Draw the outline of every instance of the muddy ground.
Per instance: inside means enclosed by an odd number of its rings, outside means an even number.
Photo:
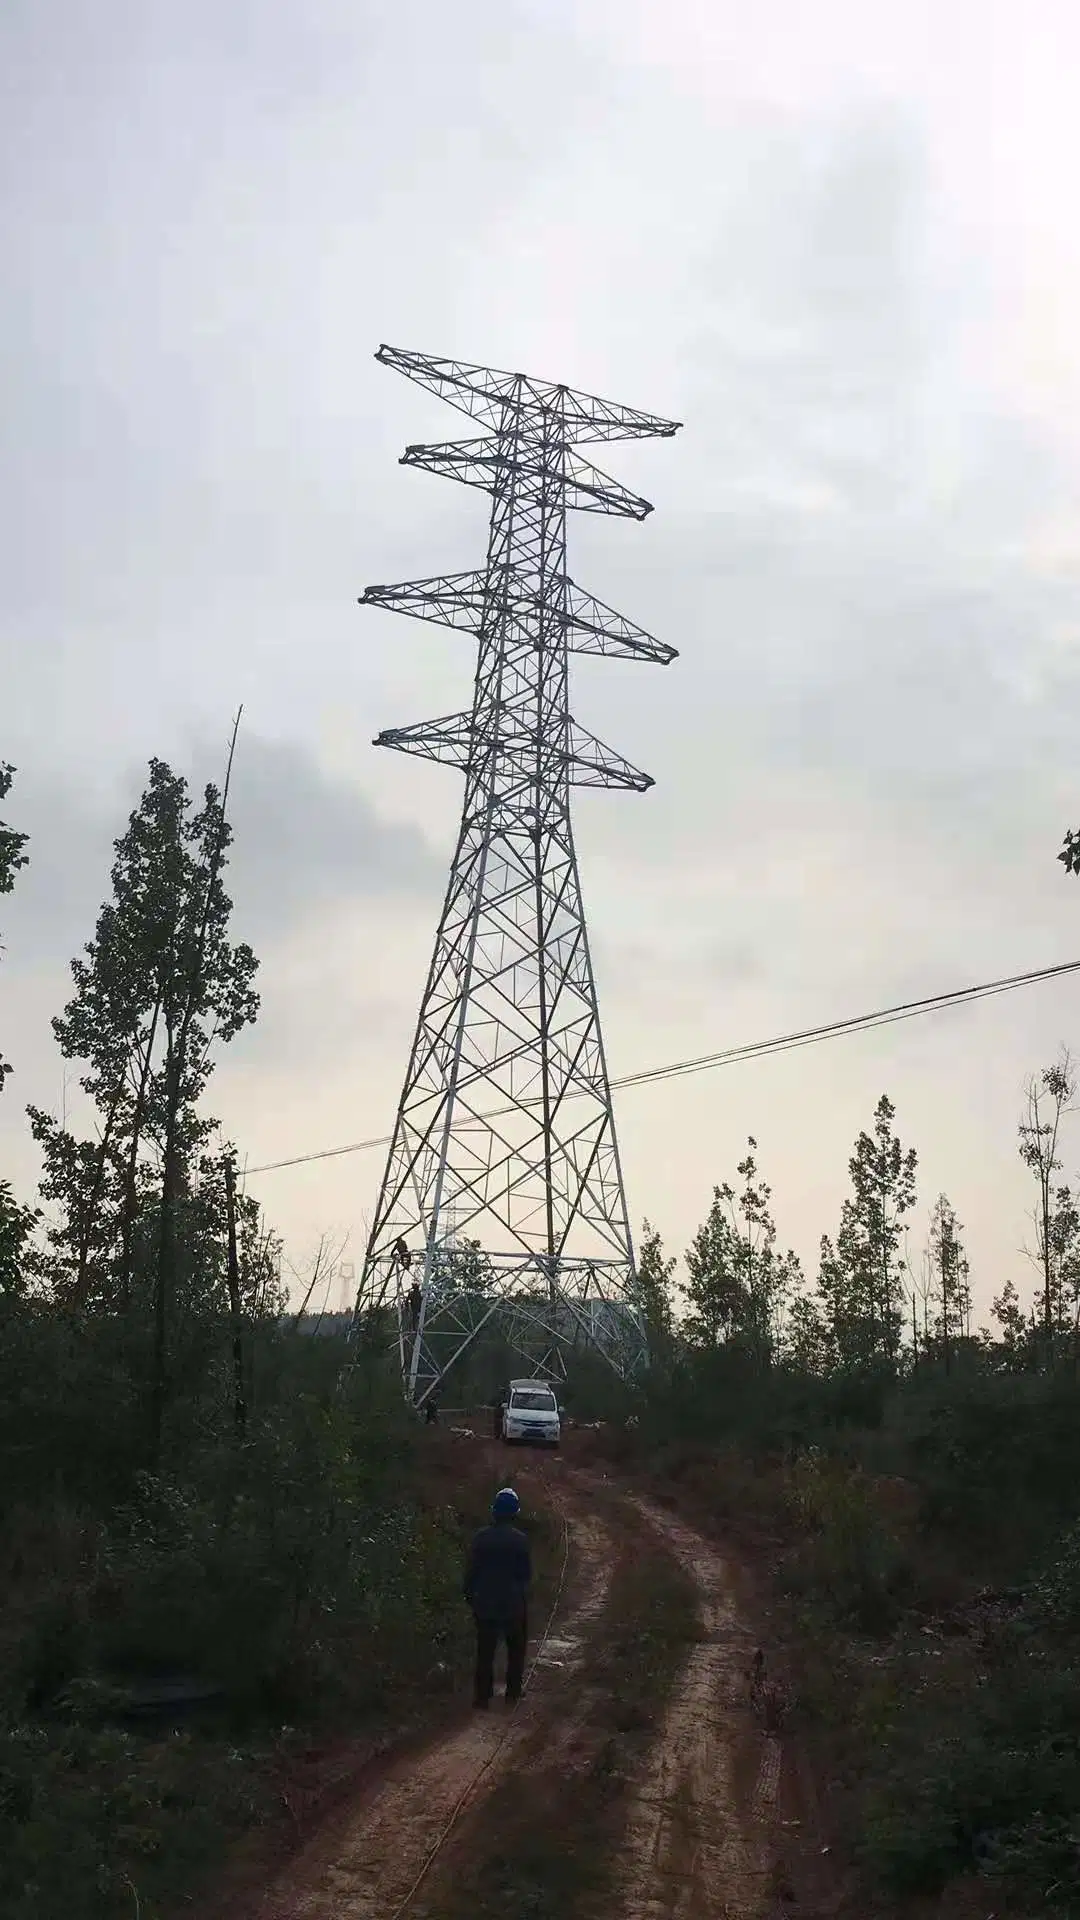
[[[774,1920],[777,1915],[836,1915],[843,1905],[795,1754],[787,1752],[781,1686],[765,1699],[749,1685],[753,1655],[762,1638],[743,1570],[682,1517],[633,1493],[600,1467],[575,1462],[573,1440],[559,1457],[515,1456],[511,1467],[495,1444],[479,1435],[453,1443],[489,1458],[490,1475],[511,1477],[524,1501],[554,1509],[562,1522],[551,1617],[533,1622],[526,1695],[515,1711],[497,1700],[490,1715],[474,1714],[467,1698],[448,1704],[444,1725],[367,1758],[298,1834],[292,1856],[220,1910],[234,1920],[445,1920],[503,1909],[508,1920],[658,1920]],[[663,1608],[664,1578],[679,1578],[692,1597],[693,1629],[652,1687],[633,1669],[649,1623],[640,1619],[618,1662],[619,1607],[642,1603],[642,1570],[653,1570],[657,1608]],[[514,1856],[537,1862],[528,1881],[513,1880]],[[509,1857],[502,1882],[484,1866],[496,1854]],[[561,1849],[560,1874],[545,1873],[545,1853]],[[638,1601],[623,1602],[636,1576]]]

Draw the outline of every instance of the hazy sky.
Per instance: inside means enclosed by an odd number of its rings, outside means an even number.
[[[467,702],[472,659],[466,638],[356,608],[364,585],[480,563],[486,500],[395,464],[406,442],[455,435],[454,415],[373,362],[380,341],[533,372],[686,421],[677,440],[608,450],[609,469],[657,504],[645,526],[576,517],[570,565],[580,583],[681,649],[670,670],[588,661],[574,671],[578,717],[658,780],[649,796],[582,795],[576,828],[614,1074],[1080,954],[1080,888],[1054,860],[1066,827],[1080,823],[1080,225],[1074,216],[1080,11],[1071,0],[756,0],[455,0],[275,0],[8,0],[0,30],[4,432],[0,453],[0,755],[19,767],[6,817],[32,832],[32,864],[2,911],[1,1039],[17,1070],[0,1105],[0,1169],[29,1191],[36,1167],[22,1108],[61,1104],[61,1070],[48,1025],[107,886],[109,852],[154,753],[204,779],[219,774],[233,710],[244,702],[234,810],[236,927],[260,952],[264,1017],[218,1067],[212,1105],[253,1165],[389,1130],[461,799],[455,774],[370,749],[373,734]],[[1022,1270],[1028,1194],[1014,1148],[1023,1079],[1080,1034],[1080,986],[1066,982],[863,1037],[621,1096],[618,1109],[631,1204],[681,1250],[753,1131],[784,1238],[812,1265],[820,1232],[835,1228],[853,1139],[885,1089],[920,1160],[920,1222],[943,1187],[964,1221],[979,1303]],[[361,1246],[382,1163],[370,1152],[252,1180],[299,1264],[324,1228]]]

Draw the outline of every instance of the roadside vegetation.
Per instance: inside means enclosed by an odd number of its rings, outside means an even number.
[[[974,1330],[963,1229],[945,1195],[934,1204],[927,1244],[914,1256],[903,1229],[916,1200],[917,1153],[899,1140],[893,1108],[884,1096],[850,1156],[851,1189],[835,1236],[822,1238],[819,1272],[808,1284],[794,1256],[780,1252],[753,1140],[738,1171],[739,1187],[722,1186],[680,1272],[653,1234],[644,1239],[641,1282],[656,1361],[637,1394],[612,1393],[603,1448],[629,1472],[676,1491],[701,1523],[742,1540],[794,1677],[791,1729],[811,1753],[831,1828],[862,1874],[857,1900],[948,1896],[981,1883],[1004,1912],[1076,1916],[1080,1905],[1080,1214],[1062,1171],[1064,1120],[1076,1086],[1066,1053],[1028,1086],[1018,1125],[1018,1150],[1033,1179],[1032,1275],[1004,1278],[987,1329]]]
[[[310,1331],[285,1305],[279,1244],[235,1178],[235,1155],[205,1108],[215,1057],[257,1015],[256,957],[230,934],[225,794],[191,795],[182,777],[153,761],[145,792],[115,850],[111,890],[86,949],[73,964],[71,998],[54,1025],[60,1051],[82,1073],[83,1107],[71,1124],[32,1109],[44,1169],[38,1205],[28,1206],[0,1185],[0,1910],[7,1920],[146,1920],[188,1908],[240,1835],[279,1823],[312,1741],[439,1713],[464,1685],[471,1651],[459,1590],[464,1542],[492,1491],[474,1469],[431,1483],[386,1358]],[[28,851],[16,829],[0,827],[0,893],[9,890]]]

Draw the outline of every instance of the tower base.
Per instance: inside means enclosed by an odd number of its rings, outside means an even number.
[[[371,1264],[359,1313],[383,1319],[385,1333],[397,1349],[407,1401],[422,1408],[452,1375],[481,1400],[511,1372],[558,1382],[565,1379],[574,1357],[587,1350],[599,1355],[620,1379],[635,1378],[648,1362],[648,1346],[640,1313],[625,1299],[629,1276],[624,1260],[562,1259],[552,1271],[544,1257],[513,1252],[489,1254],[466,1244],[432,1256],[426,1279],[389,1255]]]

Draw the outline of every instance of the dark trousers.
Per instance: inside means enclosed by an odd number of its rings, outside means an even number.
[[[507,1649],[506,1698],[513,1701],[521,1697],[527,1637],[527,1620],[524,1612],[514,1621],[490,1621],[476,1617],[477,1648],[475,1674],[475,1700],[478,1705],[486,1705],[492,1698],[494,1687],[494,1661],[499,1641],[505,1638]]]

